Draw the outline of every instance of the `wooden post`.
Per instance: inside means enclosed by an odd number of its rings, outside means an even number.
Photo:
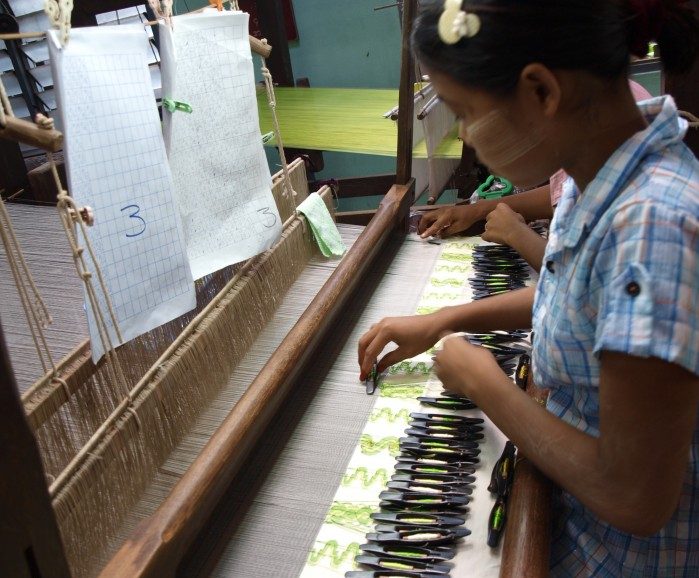
[[[68,578],[70,575],[55,517],[50,502],[44,473],[36,442],[28,427],[20,401],[3,334],[0,328],[0,564],[0,575],[15,578]]]
[[[512,490],[508,499],[507,517],[501,563],[500,578],[544,578],[549,577],[551,533],[551,499],[553,484],[532,464],[518,451]],[[527,392],[537,403],[545,403],[547,391],[534,386],[530,375],[528,381]]]
[[[414,61],[411,50],[410,41],[413,22],[416,12],[416,0],[405,0],[403,4],[401,63],[399,94],[398,140],[397,149],[397,173],[396,180],[397,184],[405,184],[410,180],[412,173],[413,124],[414,104]]]

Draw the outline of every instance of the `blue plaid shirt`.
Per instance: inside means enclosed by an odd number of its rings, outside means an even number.
[[[548,410],[593,437],[599,435],[599,407],[600,351],[609,350],[641,357],[655,356],[699,374],[699,163],[682,141],[687,128],[670,97],[660,97],[639,105],[650,125],[633,136],[611,156],[582,196],[569,178],[552,224],[534,305],[534,378],[540,386],[551,389]],[[699,577],[699,426],[695,428],[680,504],[671,520],[658,534],[645,538],[624,533],[601,521],[575,498],[563,491],[556,508],[551,564],[551,576],[640,577]]]

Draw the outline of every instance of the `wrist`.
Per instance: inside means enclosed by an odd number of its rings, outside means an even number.
[[[511,247],[516,249],[515,245],[522,239],[522,236],[526,234],[529,228],[526,224],[521,222],[522,221],[517,221],[517,223],[513,223],[513,226],[508,229],[507,235],[505,239],[507,245]]]
[[[486,376],[482,376],[478,381],[480,385],[476,390],[472,392],[472,401],[480,408],[487,412],[486,408],[504,406],[511,395],[515,394],[519,389],[513,381],[496,365],[490,373]]]
[[[481,200],[470,206],[473,207],[476,215],[474,222],[485,220],[487,216],[498,204],[492,200]]]
[[[462,331],[463,329],[463,307],[455,306],[446,306],[431,314],[433,316],[432,323],[432,328],[439,339],[444,333]]]

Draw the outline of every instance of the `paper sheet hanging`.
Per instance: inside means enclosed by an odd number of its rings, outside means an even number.
[[[78,204],[92,206],[95,214],[95,225],[89,231],[123,337],[127,341],[184,313],[195,306],[195,293],[173,195],[172,180],[164,147],[158,114],[151,87],[144,38],[145,32],[141,26],[72,29],[69,43],[62,49],[54,32],[49,37],[51,61],[65,140],[65,156],[68,173],[69,191]],[[87,307],[93,359],[97,361],[104,353],[91,308]],[[112,342],[117,344],[114,327],[108,322]]]
[[[163,111],[165,140],[171,164],[179,208],[184,228],[189,259],[195,279],[255,255],[269,248],[280,237],[282,224],[271,191],[271,178],[260,137],[252,60],[248,37],[248,17],[247,13],[215,12],[173,17],[173,28],[160,24],[160,35],[162,64],[163,96],[191,105],[192,113]]]

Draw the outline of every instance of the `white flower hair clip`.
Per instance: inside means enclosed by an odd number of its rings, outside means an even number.
[[[462,4],[462,0],[445,0],[444,6],[444,10],[440,17],[438,24],[438,30],[440,38],[444,43],[450,45],[455,44],[465,37],[470,38],[474,37],[480,30],[481,24],[479,16],[474,13],[469,13],[461,9]]]

